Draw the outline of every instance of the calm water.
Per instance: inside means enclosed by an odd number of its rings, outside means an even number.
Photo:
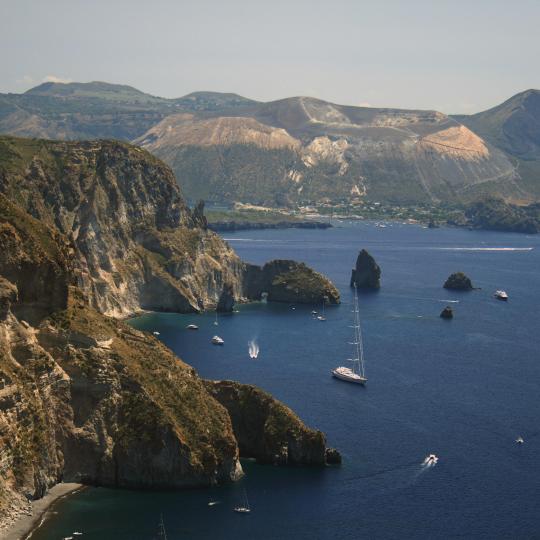
[[[251,231],[225,235],[243,259],[257,263],[276,258],[301,259],[330,277],[341,290],[343,305],[327,309],[327,322],[316,322],[309,313],[315,307],[255,304],[241,307],[239,313],[220,317],[217,331],[211,315],[150,314],[133,321],[134,327],[161,332],[160,338],[204,377],[233,379],[262,386],[290,406],[310,425],[326,432],[329,444],[342,450],[344,466],[320,470],[296,468],[288,469],[244,463],[246,478],[237,485],[185,492],[147,493],[92,489],[59,504],[57,513],[32,537],[36,540],[64,538],[76,530],[93,539],[153,539],[162,512],[169,538],[240,539],[540,538],[540,324],[540,238],[520,235],[394,225],[383,229],[363,222],[325,230]],[[347,284],[359,248],[368,248],[383,269],[382,291],[359,295],[369,382],[365,389],[332,379],[329,371],[349,356],[351,294]],[[482,290],[458,294],[445,291],[441,286],[450,271],[464,270]],[[245,486],[253,509],[250,515],[236,515],[230,509],[239,502]],[[450,300],[456,314],[453,321],[440,320],[439,313]],[[431,451],[440,457],[438,465],[425,469],[420,464]],[[261,345],[258,359],[248,357],[248,341],[253,338]],[[491,297],[497,288],[507,289],[511,300],[506,304]],[[216,331],[227,341],[222,348],[211,346],[210,338]],[[183,329],[190,322],[200,325],[199,333]],[[494,251],[486,248],[534,248],[533,250]],[[222,501],[219,506],[207,507],[210,497]],[[526,440],[522,447],[513,442],[519,434]]]

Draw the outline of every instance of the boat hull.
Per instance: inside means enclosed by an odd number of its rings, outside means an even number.
[[[362,377],[352,377],[349,375],[340,373],[334,370],[332,372],[333,377],[348,382],[355,384],[365,385],[367,383],[367,379]]]

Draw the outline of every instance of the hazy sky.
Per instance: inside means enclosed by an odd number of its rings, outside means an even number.
[[[377,0],[286,0],[196,0],[0,0],[0,92],[21,92],[45,80],[104,81],[128,84],[150,93],[166,97],[178,97],[196,90],[230,91],[263,101],[298,95],[308,95],[343,104],[436,109],[446,112],[473,112],[486,109],[523,90],[540,87],[540,0]]]

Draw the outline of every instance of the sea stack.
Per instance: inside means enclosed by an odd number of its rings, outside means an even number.
[[[350,283],[351,288],[355,285],[359,288],[378,290],[380,287],[380,282],[381,270],[371,255],[364,249],[362,249],[359,254],[356,263],[356,267],[352,269],[352,273]]]
[[[453,317],[453,311],[451,307],[450,306],[446,306],[443,310],[440,315],[441,318],[446,319],[452,319]]]
[[[471,281],[469,277],[462,272],[457,272],[450,275],[447,279],[443,286],[445,289],[458,290],[472,290],[473,286]]]

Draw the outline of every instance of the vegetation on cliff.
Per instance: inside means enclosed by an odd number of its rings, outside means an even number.
[[[527,206],[518,206],[507,203],[500,199],[492,198],[488,198],[476,202],[467,207],[465,211],[466,222],[467,226],[478,229],[535,234],[540,231],[540,205],[536,204]]]

